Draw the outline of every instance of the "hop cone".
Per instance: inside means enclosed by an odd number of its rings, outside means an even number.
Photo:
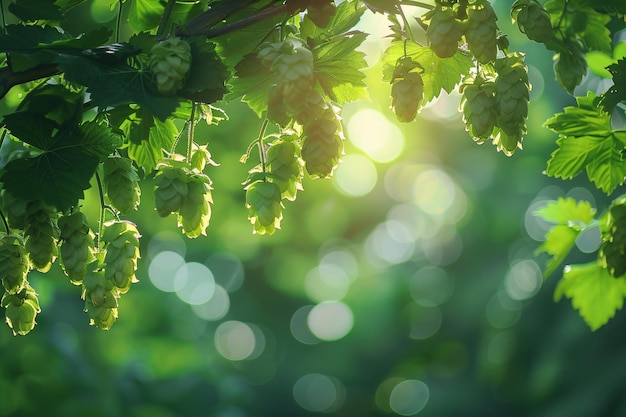
[[[462,94],[461,107],[463,115],[463,119],[467,130],[474,139],[481,142],[492,135],[497,119],[497,112],[494,92],[496,85],[492,82],[487,82],[479,76],[474,79],[466,80],[461,87]]]
[[[558,54],[558,58],[554,67],[557,80],[560,85],[563,89],[573,95],[575,87],[581,83],[582,79],[587,72],[587,63],[584,54],[580,48],[580,46],[576,44],[576,46],[563,51]]]
[[[523,62],[523,56],[519,54],[511,54],[505,58],[496,60],[497,78],[495,84],[495,98],[497,113],[497,126],[501,129],[498,146],[508,154],[512,154],[522,141],[522,137],[526,130],[526,120],[528,112],[530,86],[528,80],[527,68]]]
[[[308,48],[298,41],[292,40],[288,40],[283,43],[291,46],[282,48],[283,53],[278,55],[274,61],[272,67],[278,78],[278,83],[281,89],[286,109],[293,113],[304,105],[304,99],[313,85],[313,54]]]
[[[36,315],[41,311],[36,293],[30,285],[26,284],[17,294],[11,294],[6,291],[0,303],[2,307],[6,307],[6,321],[8,325],[12,330],[14,335],[25,335],[33,329],[36,323]]]
[[[61,264],[65,273],[70,279],[73,284],[80,285],[87,271],[87,265],[95,260],[94,251],[95,253],[94,235],[89,226],[85,216],[81,211],[77,211],[69,215],[61,217],[58,221],[60,232],[61,250],[60,248],[61,260]]]
[[[626,205],[620,204],[611,206],[609,219],[611,220],[608,230],[604,231],[603,236],[604,243],[601,248],[601,254],[604,258],[609,272],[614,277],[620,277],[626,273]]]
[[[26,240],[25,248],[29,254],[32,265],[41,272],[47,272],[58,255],[57,239],[59,235],[59,230],[53,217],[53,211],[49,208],[45,206],[39,201],[28,202],[26,209],[26,215],[27,223],[24,232]]]
[[[198,173],[193,173],[188,176],[188,181],[187,186],[188,192],[183,201],[178,213],[178,225],[182,228],[185,235],[190,238],[195,238],[201,235],[206,235],[206,230],[209,224],[211,213],[212,196],[211,191],[211,181],[208,176]]]
[[[460,22],[455,17],[454,11],[450,8],[439,8],[435,9],[426,33],[429,47],[439,58],[447,58],[452,56],[458,51],[458,44],[463,34]]]
[[[272,182],[278,184],[282,197],[292,201],[296,198],[297,191],[302,190],[303,162],[299,155],[300,150],[293,137],[286,140],[284,137],[271,144],[266,153],[266,159],[268,171],[271,175]]]
[[[263,44],[260,50],[257,55],[257,57],[266,68],[272,68],[275,61],[277,57],[283,53],[283,49],[290,49],[288,44],[286,47],[281,41],[276,43],[269,43]]]
[[[22,238],[14,235],[4,235],[0,240],[0,277],[5,290],[9,294],[15,294],[21,291],[27,284],[26,278],[30,264],[24,245]]]
[[[322,117],[326,108],[327,108],[326,103],[322,95],[313,88],[309,88],[302,92],[302,95],[295,106],[287,101],[286,105],[288,110],[296,121],[302,125]]]
[[[186,76],[190,70],[192,57],[190,45],[185,41],[175,36],[154,45],[150,52],[150,69],[153,74],[156,85],[160,93],[167,96],[174,96],[184,85]]]
[[[10,193],[3,189],[1,193],[3,211],[11,228],[20,229],[24,229],[26,225],[26,216],[25,214],[27,202],[14,196]]]
[[[513,19],[517,21],[517,24],[521,32],[526,34],[528,38],[536,42],[545,43],[554,38],[554,33],[552,27],[549,13],[535,0],[518,0],[512,5],[511,15]]]
[[[391,105],[394,113],[400,122],[410,122],[415,119],[420,103],[423,98],[423,81],[421,75],[415,71],[407,74],[402,78],[394,80],[392,84],[391,95]]]
[[[340,130],[340,126],[335,113],[332,109],[328,108],[320,119],[310,122],[303,127],[303,137],[302,158],[305,162],[306,170],[312,178],[329,178],[335,168],[338,164],[340,156],[343,151],[343,140]]]
[[[106,223],[102,238],[105,243],[106,254],[104,260],[105,267],[104,272],[105,279],[112,282],[119,292],[123,294],[129,290],[131,283],[136,282],[135,272],[137,267],[137,261],[139,257],[139,241],[140,235],[136,227],[133,223],[126,221],[112,221]]]
[[[162,162],[157,165],[157,173],[154,178],[155,186],[155,205],[157,212],[160,217],[167,217],[170,213],[178,211],[182,206],[184,199],[188,193],[187,170],[181,166],[176,165],[174,166],[168,162]]]
[[[90,319],[90,324],[104,330],[109,330],[118,316],[118,293],[112,281],[105,278],[104,271],[91,271],[86,274],[83,280],[83,298],[85,301],[85,310],[88,314]]]
[[[140,200],[140,195],[139,178],[135,169],[132,163],[129,159],[118,157],[109,157],[103,163],[103,170],[104,174],[103,179],[105,191],[112,205],[121,213],[126,214],[137,208]]]
[[[280,228],[280,222],[282,219],[282,212],[283,206],[281,202],[281,193],[279,185],[274,183],[261,181],[256,181],[249,185],[246,190],[246,208],[248,208],[249,213],[248,217],[253,226],[253,232],[262,235],[272,235],[276,229]]]
[[[311,3],[307,9],[307,15],[315,25],[321,28],[325,28],[328,24],[331,18],[335,15],[336,11],[336,7],[333,0],[323,0],[315,3]]]
[[[497,52],[497,17],[492,7],[488,1],[482,0],[469,7],[467,25],[465,36],[470,50],[478,62],[484,64],[495,61]]]

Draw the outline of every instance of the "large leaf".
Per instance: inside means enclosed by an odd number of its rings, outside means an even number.
[[[546,121],[544,125],[560,135],[557,141],[558,148],[553,152],[547,166],[547,174],[556,178],[570,179],[577,175],[585,169],[589,178],[600,189],[608,194],[612,193],[618,185],[623,184],[626,171],[626,163],[621,155],[625,144],[621,141],[623,134],[612,130],[610,115],[599,106],[599,100],[593,93],[589,92],[587,97],[577,97],[578,107],[566,107],[563,113],[558,114]]]
[[[215,45],[200,37],[195,37],[189,40],[193,57],[191,65],[184,88],[180,93],[180,95],[195,101],[206,103],[212,103],[221,99],[226,92],[225,83],[227,78],[229,78],[229,74],[215,50]]]
[[[336,12],[330,19],[326,27],[322,28],[315,25],[306,14],[301,24],[301,37],[304,39],[311,38],[316,44],[320,40],[325,40],[343,33],[352,30],[359,21],[364,13],[366,8],[357,1],[345,1],[337,6]]]
[[[544,252],[552,256],[547,264],[544,276],[547,277],[553,273],[556,269],[565,259],[574,246],[579,235],[594,218],[596,211],[589,202],[583,201],[578,202],[571,198],[560,198],[556,201],[550,202],[534,213],[546,221],[556,224],[546,234],[544,243],[536,250],[537,254]]]
[[[314,70],[316,78],[327,95],[340,104],[351,101],[368,98],[367,87],[364,81],[365,76],[361,70],[368,65],[364,59],[365,53],[355,50],[366,38],[367,34],[357,33],[350,36],[338,37],[313,49],[315,59]]]
[[[241,98],[260,118],[267,107],[268,90],[275,80],[274,76],[260,61],[255,54],[249,54],[240,61],[235,68],[235,75],[229,82],[232,93],[227,96],[228,99]]]
[[[87,86],[92,100],[100,107],[116,106],[122,104],[135,103],[150,111],[154,115],[163,120],[170,116],[178,104],[178,100],[174,98],[164,97],[157,92],[152,82],[150,72],[138,70],[124,63],[115,63],[107,64],[89,57],[62,55],[57,60],[59,66],[65,73],[65,79]]]
[[[554,296],[556,301],[560,300],[564,295],[572,300],[573,307],[577,309],[584,320],[594,332],[605,324],[614,316],[616,311],[622,308],[626,291],[626,280],[622,278],[614,278],[603,266],[596,262],[587,264],[569,266],[565,268],[563,277],[557,286]]]
[[[151,172],[155,167],[158,161],[165,157],[165,152],[170,152],[179,131],[172,120],[168,119],[164,121],[154,118],[147,112],[140,112],[139,114],[125,122],[122,126],[123,131],[126,133],[129,139],[128,152],[129,157],[135,161],[139,167],[142,167],[146,173]]]
[[[26,21],[47,20],[59,20],[63,18],[60,8],[56,5],[54,0],[15,0],[13,3],[9,4],[9,11],[22,20]]]

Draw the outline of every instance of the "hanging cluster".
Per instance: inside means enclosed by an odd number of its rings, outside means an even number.
[[[167,158],[162,160],[156,165],[155,186],[155,206],[159,216],[166,217],[173,213],[177,213],[178,226],[182,228],[184,234],[190,238],[195,238],[205,234],[210,220],[212,199],[210,178],[202,172],[206,159],[192,157],[191,161],[198,165],[194,166],[181,155],[174,154]]]
[[[159,92],[166,96],[173,96],[183,88],[188,73],[191,67],[191,58],[192,60],[191,48],[188,42],[177,37],[172,37],[160,42],[156,43],[152,48],[150,52],[150,69],[153,75],[155,84]]]
[[[600,250],[600,257],[603,259],[607,269],[612,276],[616,278],[623,276],[626,272],[626,204],[622,203],[612,205],[601,223],[603,243]]]

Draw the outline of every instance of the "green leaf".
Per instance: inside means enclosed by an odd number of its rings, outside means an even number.
[[[421,46],[412,42],[406,42],[406,54],[423,67],[422,77],[424,84],[424,98],[421,104],[425,104],[439,96],[442,90],[448,93],[452,92],[463,77],[469,74],[470,69],[473,65],[471,57],[467,54],[458,52],[449,58],[439,58],[430,48]],[[394,41],[385,52],[382,59],[383,63],[383,81],[391,81],[398,60],[404,56],[405,50],[405,41]]]
[[[241,96],[241,100],[247,103],[250,108],[260,117],[267,108],[268,90],[274,81],[274,76],[260,61],[255,54],[249,54],[238,63],[235,69],[235,75],[229,81],[230,90],[233,92],[227,96],[228,101]]]
[[[215,51],[215,45],[206,41],[206,39],[199,37],[189,38],[193,59],[184,88],[179,94],[194,101],[205,103],[212,103],[221,99],[227,91],[225,87],[225,80],[230,77],[228,71]]]
[[[573,307],[578,310],[584,321],[588,324],[593,332],[604,325],[614,316],[616,311],[622,308],[626,291],[626,280],[622,278],[613,278],[607,270],[596,262],[587,264],[566,266],[563,277],[557,286],[554,296],[555,301],[559,301],[564,295],[572,300]]]
[[[178,134],[178,130],[173,121],[169,119],[162,121],[156,118],[153,119],[149,114],[143,114],[142,120],[148,120],[148,123],[134,123],[135,129],[131,126],[127,125],[123,128],[131,138],[128,149],[128,155],[133,160],[148,173],[154,169],[158,161],[164,158],[165,154],[164,151],[170,151]],[[148,135],[143,135],[143,131],[149,124]],[[142,134],[141,139],[137,140],[138,133]]]
[[[597,12],[591,7],[587,7],[577,12],[583,14],[584,14],[586,23],[584,30],[579,33],[588,48],[592,50],[597,50],[609,53],[612,51],[612,39],[610,30],[607,28],[607,24],[611,21],[611,17],[609,15]]]
[[[76,136],[80,138],[81,147],[87,155],[98,157],[102,160],[111,154],[115,149],[120,148],[123,144],[123,138],[104,125],[94,121],[89,121],[79,125],[79,132]]]
[[[601,103],[608,113],[612,112],[615,107],[621,102],[626,101],[626,58],[621,58],[618,62],[607,67],[607,71],[608,71],[613,80],[613,84],[602,96]]]
[[[311,38],[316,45],[319,40],[325,40],[343,33],[352,30],[359,21],[367,8],[354,1],[345,1],[337,6],[336,12],[331,18],[325,28],[321,28],[316,26],[306,14],[301,24],[301,37],[304,39]]]
[[[314,68],[315,77],[327,95],[340,104],[351,101],[368,98],[367,87],[364,81],[365,76],[361,70],[367,66],[363,52],[355,50],[366,38],[368,34],[358,33],[350,36],[336,38],[313,49],[315,59]]]
[[[59,20],[63,18],[63,15],[54,0],[15,0],[14,3],[9,4],[9,11],[22,20],[26,21],[47,20]]]
[[[544,125],[560,135],[557,141],[558,148],[553,152],[547,166],[547,174],[554,177],[566,179],[571,179],[585,169],[589,178],[600,189],[608,194],[612,193],[618,185],[623,184],[626,171],[626,164],[621,153],[624,148],[620,133],[612,131],[610,114],[598,106],[599,99],[590,91],[587,96],[577,98],[579,107],[566,107],[563,113],[558,114],[547,121]]]
[[[368,0],[363,2],[369,9],[375,13],[387,13],[391,15],[397,13],[397,8],[400,4],[398,0]]]
[[[596,211],[588,201],[577,201],[572,198],[559,198],[558,200],[550,202],[533,213],[546,221],[560,225],[566,225],[570,224],[574,221],[581,222],[586,225],[594,218]]]
[[[174,98],[164,97],[157,92],[152,82],[150,72],[138,70],[124,63],[107,64],[91,58],[76,56],[60,56],[57,60],[60,68],[64,71],[66,79],[87,86],[92,100],[100,107],[113,107],[121,104],[136,103],[148,110],[156,116],[163,120],[170,116],[178,104],[178,100]]]
[[[130,8],[128,17],[128,21],[131,27],[136,31],[150,30],[157,27],[165,10],[165,2],[161,0],[133,0],[130,4]]]
[[[536,254],[545,252],[552,256],[548,262],[544,273],[544,277],[549,277],[565,259],[574,246],[578,236],[593,219],[596,212],[589,202],[583,201],[578,202],[572,198],[559,198],[558,200],[550,202],[540,209],[534,212],[534,214],[546,221],[556,224],[546,234],[544,243],[537,249]]]

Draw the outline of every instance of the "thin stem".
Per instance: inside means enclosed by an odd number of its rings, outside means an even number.
[[[176,0],[169,0],[165,7],[165,9],[158,27],[156,35],[159,37],[163,35],[167,26],[167,24],[172,13],[174,7],[176,3]]]
[[[269,123],[269,119],[265,118],[265,119],[262,125],[256,142],[259,150],[259,156],[262,167],[262,170],[265,174],[266,170],[266,159],[263,141],[266,129]]]
[[[184,29],[177,31],[176,35],[183,36],[192,36],[201,35],[211,39],[246,27],[271,17],[288,12],[288,6],[284,4],[260,12],[256,14],[240,20],[231,24],[215,28],[195,30],[191,30],[187,33],[184,33]]]
[[[6,33],[6,20],[4,10],[4,5],[2,0],[0,0],[0,13],[2,28],[3,33],[7,34]]]
[[[99,252],[102,249],[101,246],[103,230],[104,216],[106,205],[104,199],[104,191],[102,183],[99,172],[96,170],[95,174],[98,190],[99,191],[100,205],[98,227],[97,242],[96,246]]]
[[[195,124],[194,121],[195,117],[196,103],[192,101],[191,106],[191,112],[189,122],[187,142],[187,162],[191,161],[192,148],[195,128]]]
[[[10,233],[10,229],[7,221],[3,211],[0,208],[0,216],[2,220],[5,230],[6,234],[8,234]]]
[[[407,18],[405,14],[400,5],[397,7],[402,20],[404,25],[404,31],[407,35],[409,39],[409,40],[413,41],[414,37]],[[405,57],[406,55],[406,41],[405,43]]]
[[[116,23],[116,42],[120,43],[120,38],[122,14],[123,1],[119,0],[118,3],[119,7],[118,9],[118,13]]]
[[[434,9],[434,6],[430,4],[421,2],[419,1],[405,0],[401,0],[400,3],[401,5],[405,5],[418,7],[430,10]]]

